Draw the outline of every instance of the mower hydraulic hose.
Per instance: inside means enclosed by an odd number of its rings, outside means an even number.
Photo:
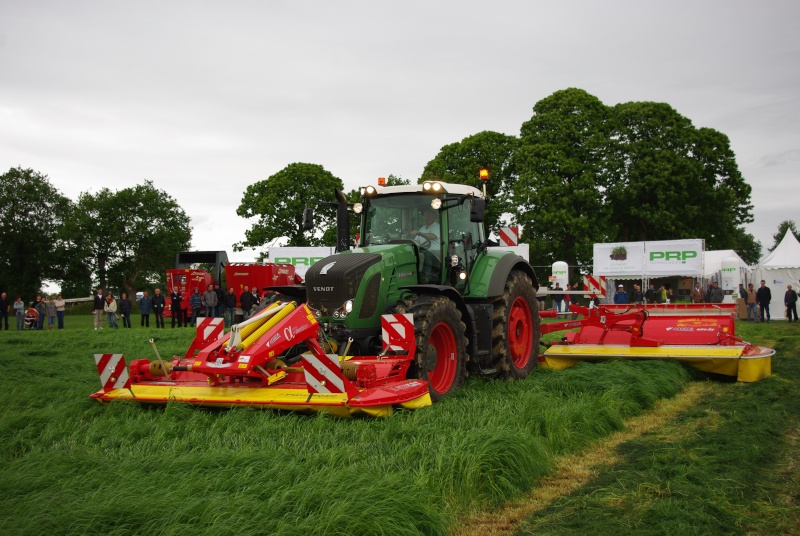
[[[279,311],[274,314],[268,321],[263,324],[253,333],[234,348],[233,351],[240,352],[244,350],[249,346],[254,343],[293,311],[296,307],[296,302],[290,302],[279,308]]]

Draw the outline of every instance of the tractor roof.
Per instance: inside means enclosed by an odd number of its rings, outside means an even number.
[[[423,191],[423,184],[416,184],[396,186],[375,186],[378,196],[402,193],[422,193],[434,195],[440,193],[444,193],[454,195],[472,195],[476,197],[483,197],[481,191],[471,186],[453,183],[446,183],[438,181],[425,181],[429,183],[437,183],[442,186],[442,190],[436,191]]]

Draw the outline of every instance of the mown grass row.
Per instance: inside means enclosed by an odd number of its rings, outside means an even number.
[[[800,329],[793,324],[774,323],[767,325],[739,327],[747,339],[774,347],[779,352],[773,359],[773,376],[753,384],[715,382],[708,396],[696,406],[675,417],[669,425],[622,445],[619,450],[621,461],[603,471],[597,479],[578,492],[561,498],[545,510],[535,515],[519,528],[518,534],[800,534],[800,433]]]
[[[480,505],[496,504],[522,494],[550,469],[554,455],[579,449],[621,427],[624,420],[661,398],[675,395],[690,378],[680,365],[660,362],[587,364],[556,372],[540,370],[524,381],[510,383],[470,379],[463,390],[439,404],[414,412],[401,412],[388,419],[347,420],[245,409],[218,411],[171,405],[164,408],[144,408],[132,403],[98,404],[87,396],[99,387],[92,354],[96,352],[124,352],[127,357],[154,357],[146,338],[155,336],[162,356],[185,352],[192,335],[186,330],[134,330],[1,333],[0,353],[0,532],[10,534],[341,534],[445,534],[459,514]]]

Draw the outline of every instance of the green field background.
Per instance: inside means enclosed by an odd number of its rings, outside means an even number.
[[[141,329],[134,315],[134,329],[93,331],[89,315],[68,315],[65,331],[0,331],[0,533],[19,535],[66,534],[265,534],[298,535],[446,534],[468,513],[520,497],[552,470],[555,456],[582,449],[623,427],[623,420],[682,390],[689,382],[709,380],[677,364],[664,362],[611,362],[581,365],[562,371],[536,370],[527,380],[512,382],[469,378],[465,388],[438,404],[418,411],[401,411],[386,419],[347,419],[250,409],[212,410],[173,404],[161,408],[121,402],[103,406],[87,397],[99,388],[93,353],[124,353],[127,359],[155,357],[147,339],[154,338],[162,357],[184,353],[194,334],[192,329]],[[798,392],[796,359],[798,332],[795,325],[742,325],[746,337],[772,345],[781,352],[774,360],[775,375],[756,384],[719,383],[746,396],[751,391],[759,402]],[[768,430],[775,451],[788,448],[784,430]],[[783,427],[798,422],[797,405],[783,407]],[[764,528],[786,527],[770,517]]]

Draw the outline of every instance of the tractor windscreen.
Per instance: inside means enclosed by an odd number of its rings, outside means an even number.
[[[362,246],[386,244],[393,240],[404,239],[414,239],[413,235],[421,229],[427,228],[436,229],[435,234],[441,236],[439,231],[441,212],[432,210],[431,205],[432,197],[414,193],[406,195],[401,194],[370,199],[365,219],[364,231],[362,237]],[[426,212],[428,214],[426,223]]]

